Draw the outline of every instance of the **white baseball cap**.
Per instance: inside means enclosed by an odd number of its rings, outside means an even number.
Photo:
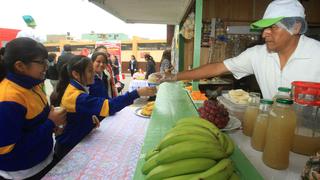
[[[268,6],[264,14],[263,19],[262,19],[251,24],[251,28],[254,29],[260,29],[271,26],[272,25],[287,17],[300,17],[305,18],[305,10],[304,8],[298,0],[273,0]]]

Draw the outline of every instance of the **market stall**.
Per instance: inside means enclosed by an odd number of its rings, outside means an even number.
[[[59,163],[46,175],[44,179],[61,179],[68,178],[75,179],[84,178],[95,179],[99,178],[116,179],[135,179],[140,180],[145,178],[141,171],[146,153],[157,145],[163,137],[174,125],[178,120],[185,117],[198,116],[196,106],[192,101],[181,82],[175,83],[164,83],[160,85],[153,111],[150,120],[136,115],[137,106],[131,106],[124,109],[114,116],[106,118],[102,123],[100,128],[95,130],[82,141]],[[234,163],[235,168],[241,179],[251,179],[255,180],[262,179],[277,179],[286,180],[299,179],[304,165],[308,158],[308,156],[299,155],[294,153],[290,153],[290,161],[289,168],[285,170],[277,170],[270,168],[263,163],[261,157],[262,153],[254,150],[250,145],[250,138],[244,135],[240,129],[227,132],[236,144],[235,150],[230,157]]]

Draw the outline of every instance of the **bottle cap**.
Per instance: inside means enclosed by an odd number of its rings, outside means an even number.
[[[278,103],[285,104],[289,104],[289,105],[293,104],[293,100],[289,99],[281,98],[277,98],[276,101]]]
[[[290,92],[291,90],[291,88],[284,87],[280,87],[279,86],[278,91],[283,92]]]
[[[273,100],[269,99],[261,99],[260,102],[262,104],[267,104],[272,105],[273,104]]]

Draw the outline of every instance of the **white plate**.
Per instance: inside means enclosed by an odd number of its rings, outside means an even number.
[[[241,121],[235,117],[233,116],[229,116],[229,121],[226,127],[220,130],[223,131],[229,131],[237,129],[240,127],[241,127]]]
[[[141,112],[142,112],[142,107],[139,108],[138,107],[135,111],[135,114],[138,116],[146,118],[150,118],[150,116],[143,115]]]

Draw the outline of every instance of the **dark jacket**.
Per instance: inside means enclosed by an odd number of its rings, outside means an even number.
[[[90,85],[89,86],[89,94],[96,97],[100,97],[104,98],[109,99],[108,92],[108,80],[105,74],[103,72],[102,76],[102,80],[98,75],[95,75],[94,82],[94,84]]]
[[[155,72],[155,65],[156,65],[154,60],[147,60],[146,72],[145,79],[148,79],[148,76],[153,73]]]
[[[137,69],[137,61],[135,58],[134,61],[131,61],[130,59],[129,63],[129,67],[128,68],[132,71],[136,71]]]
[[[59,76],[59,74],[57,68],[57,64],[53,61],[55,60],[49,60],[49,64],[46,76],[46,78],[53,80],[58,80]]]
[[[115,68],[112,64],[112,68],[114,75],[114,76],[119,75],[119,63],[117,59],[116,59],[114,63],[115,66],[118,66],[116,67]]]

